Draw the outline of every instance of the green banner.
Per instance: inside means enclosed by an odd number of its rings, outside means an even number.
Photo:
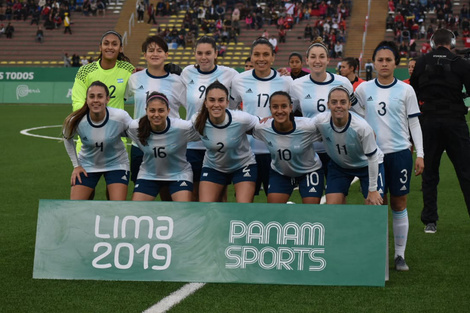
[[[0,82],[32,81],[37,82],[74,82],[75,76],[79,68],[77,67],[71,67],[67,68],[63,67],[18,67],[0,67]]]
[[[334,205],[203,203],[161,202],[40,200],[33,277],[39,279],[83,279],[106,280],[162,281],[250,283],[312,285],[335,285],[384,286],[385,281],[387,230],[387,206]]]
[[[2,103],[32,103],[53,104],[51,103],[64,104],[71,103],[71,91],[73,86],[73,82],[25,82],[10,82],[2,83],[3,87],[3,98],[0,99]]]

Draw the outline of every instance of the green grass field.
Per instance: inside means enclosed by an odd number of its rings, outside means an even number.
[[[1,194],[0,217],[0,312],[142,312],[185,284],[184,283],[88,281],[68,280],[32,280],[38,203],[38,199],[69,199],[69,183],[72,166],[62,143],[58,140],[44,139],[21,135],[20,130],[41,126],[60,125],[71,108],[67,105],[0,105],[1,171],[0,180]],[[413,179],[408,207],[410,227],[406,258],[411,270],[399,273],[390,269],[390,279],[384,288],[372,287],[342,287],[224,284],[208,284],[172,309],[171,312],[469,312],[470,292],[467,281],[470,276],[470,222],[454,170],[445,154],[441,167],[441,179],[439,190],[440,219],[437,234],[425,234],[419,217],[422,206],[420,187],[420,178]],[[60,127],[33,131],[38,135],[60,137]],[[362,203],[358,185],[353,185],[349,198],[350,203]],[[95,199],[104,199],[104,188],[101,182]],[[391,240],[390,261],[393,262],[393,240]],[[300,198],[293,194],[292,200],[299,204]],[[265,202],[265,197],[258,197],[256,202]],[[229,195],[229,201],[233,201],[233,190]]]

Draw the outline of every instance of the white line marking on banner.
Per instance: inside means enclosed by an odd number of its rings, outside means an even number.
[[[188,283],[182,287],[161,300],[156,304],[144,311],[144,313],[162,313],[166,312],[174,306],[201,288],[206,284],[204,283]]]

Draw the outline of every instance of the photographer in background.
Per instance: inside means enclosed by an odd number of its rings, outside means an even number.
[[[437,206],[437,186],[439,182],[439,167],[442,154],[445,150],[453,164],[463,193],[469,214],[470,210],[470,138],[465,116],[468,110],[464,103],[462,91],[464,84],[466,89],[470,91],[470,63],[450,51],[454,48],[456,39],[454,34],[446,29],[439,29],[433,35],[430,40],[432,51],[418,59],[409,83],[414,88],[421,106],[422,115],[420,120],[423,136],[425,168],[422,177],[423,202],[424,206],[421,216],[421,220],[425,225],[424,233],[435,233],[437,229],[436,224],[438,219]]]

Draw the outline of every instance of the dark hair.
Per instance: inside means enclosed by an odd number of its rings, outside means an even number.
[[[83,117],[88,114],[89,110],[86,100],[83,105],[79,110],[74,111],[65,118],[63,125],[63,135],[65,139],[69,139],[73,137],[77,127]],[[94,86],[102,87],[105,91],[107,98],[110,95],[108,87],[100,81],[94,81],[88,86],[86,94],[88,95],[88,91],[89,91],[91,87],[96,87]]]
[[[150,122],[148,119],[147,115],[145,115],[139,119],[139,123],[137,135],[139,140],[144,146],[147,145],[147,139],[150,135],[151,131],[151,127]],[[165,94],[154,91],[147,96],[146,101],[146,109],[147,109],[149,102],[156,101],[161,101],[165,103],[168,110],[169,108],[169,102],[167,97]]]
[[[215,51],[217,51],[217,44],[214,38],[209,36],[202,36],[196,41],[195,48],[196,49],[199,44],[205,44],[203,43],[209,44],[212,46]]]
[[[153,36],[148,36],[144,42],[142,44],[142,51],[144,54],[147,50],[148,46],[149,46],[153,43],[154,43],[166,52],[168,52],[168,45],[165,40],[161,37],[157,35]]]
[[[214,50],[215,51],[215,55],[216,57],[214,63],[217,64],[217,43],[213,37],[205,36],[201,36],[196,42],[194,49],[196,51],[198,45],[201,44],[210,44]],[[199,67],[198,63],[194,66]]]
[[[296,52],[293,52],[289,55],[288,60],[289,61],[290,61],[292,57],[298,57],[302,63],[302,57],[300,53]]]
[[[123,45],[122,41],[122,37],[118,32],[114,31],[106,31],[101,38],[100,43],[100,47],[102,44],[103,40],[107,35],[112,34],[119,38],[120,43],[120,47],[124,46]],[[122,52],[119,52],[117,59],[118,60],[127,62],[131,63],[130,59]],[[102,52],[100,52],[100,54],[98,58],[100,61],[102,58]]]
[[[435,46],[451,45],[452,40],[454,36],[452,31],[444,28],[441,28],[437,30],[433,33],[432,40],[433,41]]]
[[[245,60],[245,65],[247,62],[251,62],[251,56],[247,57]]]
[[[205,95],[204,102],[198,114],[194,124],[194,128],[202,135],[203,135],[205,124],[209,116],[209,112],[206,106],[205,105],[205,101],[207,100],[207,96],[210,91],[214,89],[219,89],[223,90],[226,95],[228,100],[229,92],[226,86],[221,83],[217,80],[216,80],[207,87],[205,91]]]
[[[347,63],[348,65],[353,67],[353,72],[355,72],[359,65],[359,59],[351,57],[346,57],[341,61]]]
[[[264,37],[258,37],[253,43],[251,47],[250,56],[253,52],[254,48],[258,45],[259,45],[263,44],[269,46],[272,52],[272,56],[273,55],[275,54],[275,50],[274,47],[269,40]]]
[[[392,41],[383,41],[379,43],[375,49],[372,56],[372,60],[375,61],[375,59],[377,52],[381,50],[386,49],[390,50],[393,54],[395,58],[395,65],[398,65],[400,62],[400,56],[397,45]]]
[[[325,49],[327,56],[329,55],[329,51],[328,48],[323,41],[322,37],[318,37],[312,41],[310,45],[306,51],[306,55],[308,59],[308,57],[309,53],[312,48],[316,46],[321,47],[324,49]]]
[[[284,91],[275,91],[277,92],[272,93],[269,99],[269,105],[270,109],[271,107],[272,98],[275,96],[283,96],[287,98],[289,102],[289,103],[292,107],[293,102],[291,97],[290,94]],[[295,116],[294,118],[294,113],[292,110],[291,113],[289,114],[289,118],[293,123]]]

